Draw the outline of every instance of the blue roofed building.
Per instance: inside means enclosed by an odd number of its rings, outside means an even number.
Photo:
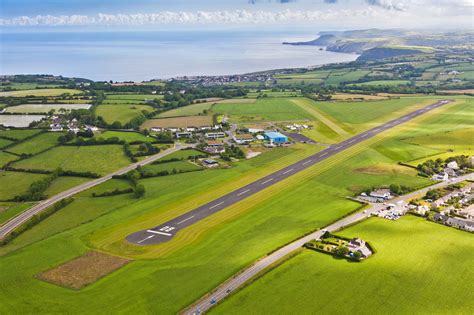
[[[288,142],[288,137],[284,135],[279,132],[265,132],[264,135],[265,139],[269,141],[273,144],[280,144]]]

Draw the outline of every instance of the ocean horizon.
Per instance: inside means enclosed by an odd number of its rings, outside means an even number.
[[[79,32],[75,31],[61,32],[2,32],[0,39],[1,48],[0,55],[0,75],[21,74],[48,74],[87,78],[95,80],[130,81],[142,81],[154,79],[165,79],[181,76],[241,74],[251,72],[285,68],[307,67],[337,62],[345,62],[355,60],[357,55],[324,51],[314,46],[300,46],[282,45],[284,41],[312,40],[317,37],[317,32],[246,30],[228,30],[222,31],[200,30],[187,30],[185,31],[93,31]]]

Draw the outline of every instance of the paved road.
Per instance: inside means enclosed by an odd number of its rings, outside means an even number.
[[[0,239],[3,238],[22,224],[27,221],[35,215],[41,212],[55,203],[61,200],[72,196],[78,193],[100,184],[110,179],[115,175],[120,175],[134,169],[138,166],[142,166],[153,162],[160,158],[192,145],[181,145],[179,144],[174,147],[163,151],[138,162],[134,163],[115,172],[102,177],[80,185],[58,194],[48,199],[41,202],[12,219],[0,227]]]
[[[125,238],[130,242],[139,245],[151,245],[169,241],[178,231],[191,225],[242,200],[271,186],[332,156],[374,136],[386,130],[394,127],[436,108],[446,105],[450,101],[442,100],[420,109],[388,122],[382,125],[366,131],[317,153],[256,181],[195,209],[158,226],[133,233]]]
[[[215,304],[221,301],[233,291],[243,285],[252,278],[266,268],[277,262],[282,258],[290,254],[294,251],[302,247],[305,243],[315,239],[319,239],[323,235],[325,231],[333,232],[366,218],[387,206],[382,204],[374,204],[371,208],[354,214],[338,221],[324,228],[297,240],[283,247],[253,264],[253,265],[243,270],[223,283],[211,294],[203,297],[191,306],[182,312],[183,314],[194,315],[207,311]],[[474,172],[465,176],[459,177],[452,181],[439,183],[419,190],[392,200],[390,202],[397,202],[402,200],[407,202],[420,194],[425,193],[429,190],[443,187],[466,180],[474,180]]]

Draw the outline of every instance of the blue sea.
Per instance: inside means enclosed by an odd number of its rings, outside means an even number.
[[[354,60],[357,55],[322,51],[317,47],[281,45],[283,41],[313,40],[318,32],[276,31],[255,30],[249,31],[231,30],[221,31],[197,30],[195,31],[118,31],[16,32],[0,32],[0,74],[48,74],[81,77],[97,80],[107,80],[122,81],[126,80],[139,81],[159,78],[164,79],[178,76],[235,74],[280,68],[301,67]]]

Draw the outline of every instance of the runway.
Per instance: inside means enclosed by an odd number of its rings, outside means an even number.
[[[158,226],[136,232],[125,238],[131,243],[139,245],[150,245],[162,243],[168,241],[180,230],[192,225],[201,220],[230,206],[277,183],[322,161],[361,142],[371,138],[385,131],[421,115],[429,111],[450,103],[446,100],[442,100],[428,106],[415,111],[359,134],[342,142],[332,145],[328,148],[260,179],[227,194]]]

